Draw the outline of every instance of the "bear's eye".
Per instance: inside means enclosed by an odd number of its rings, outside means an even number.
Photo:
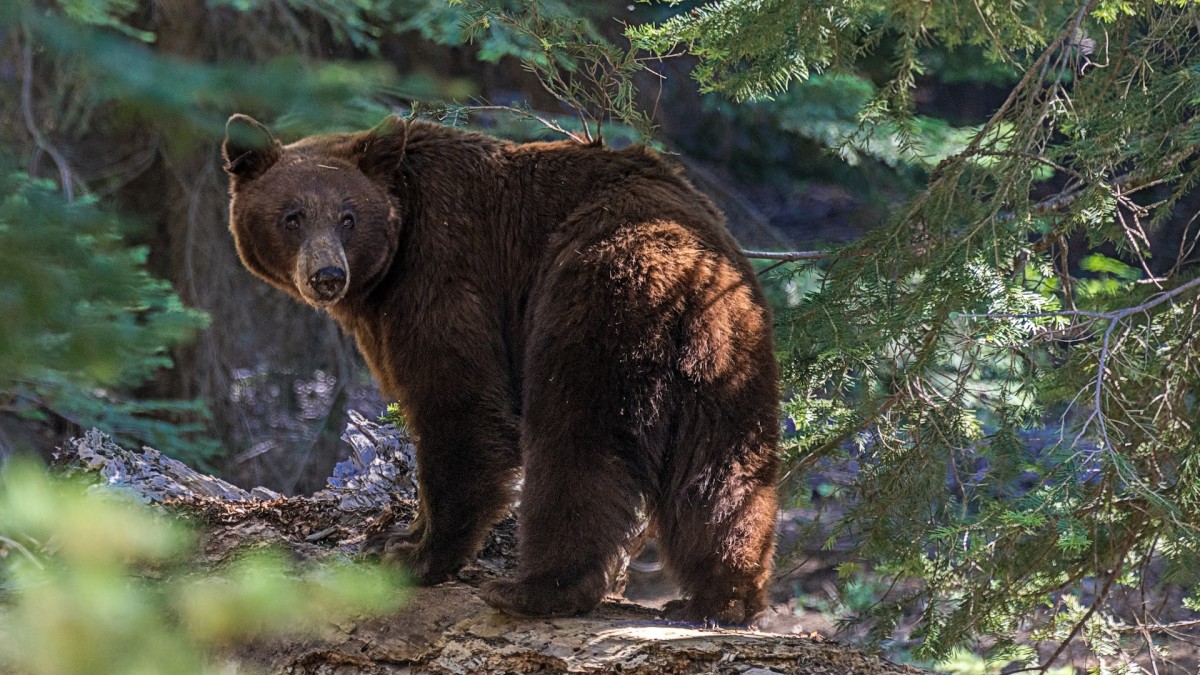
[[[298,228],[300,224],[300,216],[299,212],[293,211],[284,214],[282,221],[284,228],[290,230],[294,230]]]
[[[341,217],[341,226],[346,229],[352,229],[355,225],[355,216],[351,213],[344,213]]]

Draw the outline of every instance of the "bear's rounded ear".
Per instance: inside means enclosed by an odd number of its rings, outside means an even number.
[[[401,117],[393,115],[386,118],[363,137],[355,147],[356,160],[361,171],[366,175],[388,181],[393,178],[403,159],[408,139],[409,123]]]
[[[261,175],[277,161],[281,153],[281,146],[273,137],[266,127],[247,115],[235,114],[227,121],[225,138],[222,149],[225,162],[224,168],[232,177],[248,179]]]

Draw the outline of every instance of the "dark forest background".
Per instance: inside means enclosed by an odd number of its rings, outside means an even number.
[[[0,417],[5,453],[19,446],[48,450],[95,424],[130,442],[149,444],[210,469],[244,486],[262,485],[291,494],[318,490],[344,446],[338,441],[349,407],[374,415],[383,408],[352,343],[329,319],[258,284],[238,263],[227,228],[227,185],[218,150],[226,115],[240,111],[269,121],[291,140],[308,133],[367,128],[389,113],[419,114],[517,139],[565,137],[520,112],[529,110],[577,129],[575,110],[547,90],[521,59],[528,52],[517,37],[501,34],[468,43],[459,28],[471,18],[466,10],[441,3],[173,2],[15,5],[0,44],[2,142],[10,165],[59,182],[121,220],[127,243],[144,248],[148,273],[169,283],[184,305],[209,317],[193,337],[169,348],[170,366],[156,369],[143,381],[90,390],[65,382],[28,381],[9,395]],[[925,167],[892,151],[836,155],[828,149],[851,131],[871,88],[870,78],[821,78],[775,100],[737,105],[715,94],[701,94],[689,75],[695,58],[668,59],[638,76],[637,106],[653,114],[652,139],[616,121],[603,131],[612,145],[648,139],[670,153],[728,214],[731,230],[747,248],[779,250],[816,247],[857,237],[912,188]],[[948,125],[980,124],[1004,95],[1005,75],[971,67],[969,56],[952,60],[918,86],[919,112]],[[678,9],[604,1],[581,8],[600,34],[619,42],[625,25],[661,20]],[[514,106],[515,110],[476,110],[492,106]]]
[[[796,585],[792,604],[829,608],[864,636],[930,663],[970,645],[1002,664],[1051,664],[1074,644],[1111,672],[1194,667],[1200,565],[1200,302],[1196,260],[1200,134],[1200,6],[1185,0],[992,1],[910,0],[624,2],[377,0],[17,0],[0,4],[0,460],[19,454],[49,459],[64,440],[95,426],[129,448],[147,445],[238,483],[296,494],[318,490],[345,449],[338,439],[351,409],[375,416],[385,409],[350,341],[327,318],[252,279],[237,261],[227,229],[227,186],[218,148],[230,113],[250,113],[289,141],[312,133],[369,128],[389,114],[424,117],[517,140],[601,136],[611,145],[645,142],[669,154],[726,212],[732,233],[755,255],[775,311],[783,371],[787,518],[780,570],[798,569],[813,551],[834,551],[827,593]],[[772,250],[805,254],[771,260]]]

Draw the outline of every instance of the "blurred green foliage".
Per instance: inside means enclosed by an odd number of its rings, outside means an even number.
[[[401,80],[383,61],[306,60],[295,54],[257,61],[247,58],[217,63],[168,55],[153,48],[158,36],[141,28],[143,4],[126,0],[77,0],[49,7],[30,0],[20,0],[0,6],[0,32],[14,48],[21,95],[0,102],[0,114],[11,123],[0,136],[0,367],[0,412],[31,420],[61,421],[75,428],[99,427],[130,446],[147,445],[211,470],[219,458],[220,446],[211,436],[207,401],[146,399],[135,392],[171,364],[170,350],[186,342],[207,324],[204,313],[185,308],[171,285],[147,272],[148,248],[142,224],[97,196],[120,189],[127,176],[103,167],[86,185],[72,163],[79,154],[58,152],[54,144],[91,143],[94,135],[158,134],[169,152],[179,157],[211,148],[232,109],[277,118],[276,127],[290,135],[368,127],[390,112],[386,101],[470,93],[460,82],[445,88],[426,79]],[[376,48],[381,29],[369,22],[388,15],[379,3],[365,2],[343,7],[297,0],[290,4],[328,16],[335,38],[369,50]],[[25,175],[27,158],[53,159],[59,183]],[[238,2],[237,11],[258,12],[261,2]],[[49,78],[50,87],[42,87],[36,78]]]
[[[854,168],[868,158],[893,168],[911,166],[927,171],[947,157],[961,150],[975,133],[973,129],[951,127],[944,119],[927,116],[914,117],[910,131],[916,136],[907,142],[894,124],[882,124],[869,135],[862,136],[861,117],[876,94],[876,88],[867,77],[850,74],[817,75],[793,84],[786,90],[769,99],[736,103],[722,97],[707,97],[706,104],[734,123],[745,125],[760,125],[770,131],[763,136],[777,139],[791,135],[801,137],[836,153],[840,161]]]
[[[0,373],[15,379],[37,379],[55,371],[70,371],[97,385],[119,385],[144,379],[152,370],[168,363],[161,348],[203,325],[203,316],[183,308],[166,283],[152,278],[143,269],[147,253],[146,247],[130,247],[123,242],[121,222],[89,198],[67,204],[54,184],[13,172],[0,176],[0,311],[8,319],[0,324]]]
[[[179,414],[203,414],[203,408],[192,402],[129,400],[113,393],[145,382],[155,370],[171,364],[165,348],[188,338],[207,322],[204,314],[184,308],[168,284],[149,275],[144,268],[148,249],[130,246],[123,240],[124,226],[115,215],[100,208],[92,197],[67,202],[55,184],[12,171],[0,176],[0,316],[0,391],[7,391],[8,407],[27,416],[37,416],[45,406],[82,427],[101,426],[123,439],[150,444],[201,463],[217,449],[196,424],[172,424],[163,420]]]
[[[49,477],[42,469],[24,462],[12,462],[0,471],[0,643],[0,670],[51,675],[135,674],[227,672],[217,650],[254,639],[315,632],[329,623],[355,616],[386,613],[397,608],[405,598],[403,581],[383,568],[339,560],[298,570],[282,555],[267,550],[244,555],[215,574],[195,574],[186,565],[195,537],[176,520],[101,488]]]
[[[968,650],[963,649],[954,651],[948,658],[936,664],[933,668],[934,672],[945,673],[952,675],[1001,675],[1012,671],[1008,667],[1011,661],[1019,659],[1004,659],[997,661],[990,661]],[[1044,671],[1046,675],[1075,675],[1076,671],[1075,666],[1067,666],[1049,668]],[[1029,648],[1022,656],[1025,658],[1019,660],[1029,660],[1034,656]]]
[[[402,80],[386,63],[376,60],[357,62],[349,60],[307,61],[297,55],[283,55],[263,61],[242,60],[217,64],[166,56],[139,40],[129,40],[122,34],[103,32],[52,13],[37,12],[30,8],[15,20],[60,62],[65,71],[59,77],[83,85],[74,95],[87,98],[74,104],[92,111],[100,109],[119,117],[128,117],[185,137],[207,143],[222,133],[230,110],[246,110],[265,116],[290,115],[288,132],[303,134],[370,127],[389,112],[386,99],[419,99],[445,93],[425,79]]]

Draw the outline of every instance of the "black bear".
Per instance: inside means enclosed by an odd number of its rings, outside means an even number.
[[[260,123],[239,114],[230,119],[223,151],[231,181],[231,227],[240,257],[250,272],[305,303],[325,309],[353,336],[384,393],[398,400],[417,439],[419,516],[407,531],[392,533],[381,546],[387,556],[406,562],[423,583],[437,583],[458,570],[513,500],[516,478],[524,476],[519,508],[519,563],[514,578],[486,586],[483,597],[500,610],[519,616],[556,616],[588,611],[605,595],[623,550],[646,512],[658,534],[665,561],[685,595],[667,609],[671,617],[742,625],[764,610],[774,545],[779,400],[770,311],[754,273],[711,202],[658,154],[642,146],[618,150],[567,142],[517,144],[427,122],[390,118],[371,131],[317,136],[282,146]]]

